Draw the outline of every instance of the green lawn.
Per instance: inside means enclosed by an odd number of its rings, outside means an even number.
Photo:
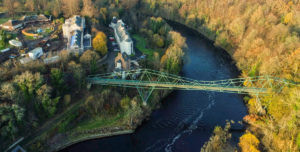
[[[149,59],[152,59],[153,58],[153,54],[155,51],[155,50],[145,47],[147,46],[147,42],[146,42],[145,38],[140,35],[136,34],[134,34],[133,37],[136,41],[136,47],[143,53],[147,55]]]
[[[0,24],[2,24],[8,21],[10,19],[8,18],[0,18]]]
[[[38,39],[32,36],[25,36],[25,39],[28,40],[35,40]]]
[[[0,18],[0,24],[2,24],[6,22],[10,19],[19,19],[23,16],[16,16],[14,17],[6,17]]]
[[[99,117],[95,118],[85,121],[82,122],[76,125],[77,127],[74,129],[77,131],[87,130],[91,130],[93,129],[105,127],[120,126],[120,123],[124,122],[122,120],[124,116],[120,114],[118,114],[118,115],[110,117]]]

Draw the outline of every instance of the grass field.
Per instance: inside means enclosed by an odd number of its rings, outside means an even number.
[[[16,17],[11,18],[13,17],[0,17],[0,24],[2,24],[6,22],[10,19],[19,19],[22,17],[20,16],[14,16]]]
[[[77,127],[75,129],[76,131],[89,130],[90,130],[98,128],[107,127],[120,126],[123,122],[122,120],[124,116],[120,114],[117,114],[119,115],[108,117],[99,117],[85,121],[82,122],[76,125]]]
[[[2,24],[8,21],[10,19],[8,18],[0,18],[0,24]]]
[[[148,48],[147,47],[147,43],[145,38],[140,35],[136,34],[134,34],[133,37],[136,41],[136,45],[137,49],[139,49],[142,53],[147,55],[149,59],[152,59],[153,58],[153,54],[155,51],[155,50]]]

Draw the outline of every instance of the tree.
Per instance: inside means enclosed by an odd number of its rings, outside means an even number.
[[[106,35],[102,32],[98,32],[93,40],[93,45],[94,49],[100,53],[102,57],[103,56],[106,55],[108,50],[107,45],[107,39]]]
[[[89,95],[85,101],[85,108],[87,111],[88,112],[92,115],[96,115],[100,113],[100,111],[101,113],[103,109],[104,99],[99,96],[101,95],[90,95],[90,97]]]
[[[7,34],[4,30],[0,30],[0,48],[2,48],[6,47],[8,39],[8,35]]]
[[[10,105],[8,104],[0,104],[0,129],[1,137],[7,138],[14,139],[16,134],[18,131],[18,125],[22,120],[23,119],[25,110],[17,105],[15,104]]]
[[[78,13],[80,9],[80,0],[62,0],[62,5],[65,18],[66,17],[70,17],[70,16],[78,14]]]
[[[4,99],[8,99],[14,101],[15,101],[17,94],[16,90],[12,83],[7,82],[7,83],[2,84],[1,87],[0,94],[1,92],[1,97]]]
[[[239,147],[241,148],[242,152],[259,152],[258,148],[259,142],[259,140],[252,134],[248,132],[249,133],[247,133],[240,137]]]
[[[127,95],[126,97],[122,98],[120,103],[121,107],[125,110],[129,109],[130,105],[130,99]]]
[[[72,62],[69,62],[68,67],[68,72],[69,70],[72,74],[72,75],[76,81],[77,86],[80,90],[81,88],[81,87],[84,82],[85,73],[81,65],[80,64],[76,64],[74,61],[70,61]]]
[[[26,0],[25,7],[30,11],[34,11],[36,7],[35,6],[35,1],[33,0]]]
[[[55,0],[52,4],[51,9],[52,7],[52,14],[56,17],[58,17],[62,12],[62,1],[60,0]]]
[[[92,0],[83,0],[83,4],[82,15],[90,17],[94,17],[96,13],[96,9],[94,3],[93,4]]]
[[[25,102],[29,102],[33,100],[36,90],[41,87],[43,83],[43,79],[39,72],[38,73],[32,74],[31,72],[27,71],[19,75],[15,76],[13,81],[17,84],[18,88],[21,92],[24,98]]]
[[[99,13],[100,21],[101,21],[106,24],[108,22],[107,18],[107,14],[108,14],[107,8],[100,8]]]
[[[38,89],[36,95],[37,93],[37,99],[39,100],[39,104],[36,105],[41,105],[41,106],[43,109],[45,113],[46,111],[47,117],[50,117],[54,115],[56,111],[56,106],[59,101],[60,97],[57,97],[53,99],[50,98],[50,95],[52,88],[48,86],[45,84]],[[39,106],[35,108],[40,108]]]
[[[156,34],[154,34],[153,39],[154,40],[152,40],[156,47],[161,48],[164,46],[164,40],[160,35]]]
[[[182,37],[180,33],[174,31],[170,31],[168,35],[168,38],[171,43],[176,46],[183,49],[187,47],[186,44],[186,40],[183,36]]]
[[[96,72],[97,68],[97,62],[100,58],[98,54],[94,51],[88,50],[87,51],[86,50],[80,58],[80,61],[83,66],[88,72],[88,73],[92,73]]]
[[[124,8],[129,10],[136,6],[138,2],[138,0],[122,0],[121,3],[123,7]]]
[[[56,68],[52,68],[51,71],[51,76],[50,74],[51,79],[51,83],[54,88],[55,88],[56,92],[56,96],[60,96],[63,95],[64,92],[66,88],[64,80],[64,75],[62,71],[60,69]]]
[[[8,12],[8,13],[10,16],[14,16],[15,14],[15,10],[14,3],[17,1],[13,0],[4,0],[3,2],[4,8],[6,8]]]

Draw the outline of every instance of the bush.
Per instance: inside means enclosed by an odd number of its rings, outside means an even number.
[[[122,98],[120,103],[121,107],[125,110],[129,109],[130,105],[130,99],[127,95],[126,97]]]

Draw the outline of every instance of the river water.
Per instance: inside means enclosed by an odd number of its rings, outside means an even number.
[[[215,126],[224,126],[227,120],[234,120],[236,123],[231,126],[237,129],[244,127],[237,123],[247,114],[247,110],[242,100],[242,95],[200,91],[173,91],[168,97],[163,100],[162,107],[152,113],[149,120],[145,122],[138,128],[134,134],[129,135],[125,135],[85,141],[66,148],[62,152],[140,152],[199,152],[204,143],[208,140],[212,133]],[[203,36],[183,26],[172,23],[174,29],[182,34],[187,40],[188,49],[185,53],[184,65],[181,72],[181,76],[199,80],[216,80],[233,78],[237,77],[239,73],[229,57],[224,51],[215,47],[212,42],[208,40]],[[236,144],[242,132],[232,132],[233,136],[232,143]]]

